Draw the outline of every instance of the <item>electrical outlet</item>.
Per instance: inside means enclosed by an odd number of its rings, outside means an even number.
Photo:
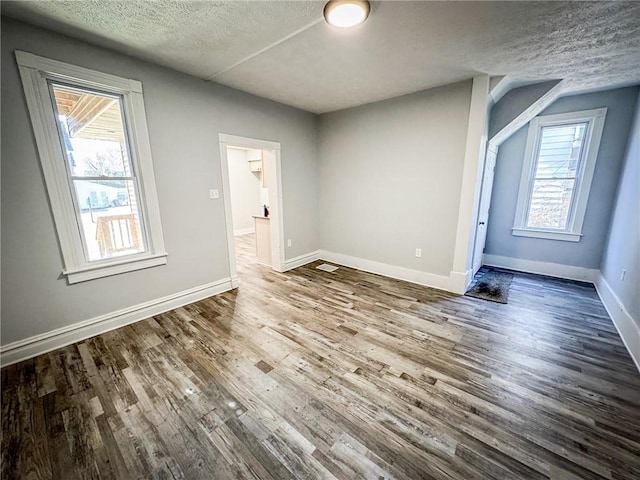
[[[287,246],[290,247],[292,246],[292,239],[288,239],[287,242]]]
[[[415,253],[415,257],[421,258],[420,257],[422,256],[422,249],[418,248],[416,248]]]
[[[219,190],[215,189],[211,189],[209,192],[210,198],[213,199],[218,199],[219,197]]]
[[[624,281],[626,274],[626,270],[624,269],[622,269],[621,275],[620,277],[620,281]]]

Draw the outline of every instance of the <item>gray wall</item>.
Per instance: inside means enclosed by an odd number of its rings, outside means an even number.
[[[635,119],[627,148],[616,198],[611,217],[611,224],[602,260],[601,269],[602,275],[636,323],[640,328],[640,94],[636,106]],[[620,280],[622,269],[626,269],[626,276],[624,282]]]
[[[496,165],[485,253],[521,259],[554,263],[594,269],[599,268],[606,237],[616,190],[638,93],[638,86],[561,98],[539,114],[544,115],[607,107],[608,110],[583,227],[583,236],[578,243],[562,241],[512,236],[511,231],[513,224],[524,156],[528,125],[524,127],[500,146]]]
[[[319,145],[320,199],[320,247],[329,251],[448,277],[452,269],[471,94],[471,80],[385,101],[320,116]],[[414,256],[416,247],[423,250],[422,259]]]
[[[2,345],[227,277],[229,273],[223,202],[208,198],[209,188],[221,188],[218,132],[281,142],[285,237],[293,239],[293,247],[286,249],[286,257],[291,258],[317,249],[317,119],[314,115],[90,45],[29,25],[2,18],[2,25],[2,302]],[[169,254],[168,265],[68,286],[61,276],[62,264],[28,113],[13,53],[15,49],[142,81],[166,248]]]
[[[247,157],[247,151],[233,148],[227,148],[231,200],[234,232],[239,230],[254,229],[254,223],[253,215],[262,215],[260,198],[261,182],[261,173],[255,173],[250,170],[250,166]]]

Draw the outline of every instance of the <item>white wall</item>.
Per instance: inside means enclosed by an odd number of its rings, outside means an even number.
[[[261,215],[261,190],[262,186],[261,179],[261,173],[252,172],[247,157],[247,150],[232,148],[227,149],[231,200],[233,221],[234,235],[246,233],[251,233],[254,229],[254,215]]]
[[[635,113],[635,118],[627,147],[621,176],[611,217],[611,221],[605,248],[602,259],[601,270],[602,276],[640,330],[640,95],[639,93]],[[622,269],[626,270],[625,279],[620,280]]]
[[[308,113],[78,41],[40,28],[3,18],[1,54],[2,122],[2,345],[220,280],[229,276],[223,199],[210,200],[208,190],[222,186],[218,138],[218,132],[280,142],[281,148],[285,238],[293,238],[293,247],[286,249],[285,259],[318,250],[317,213],[316,117]],[[124,77],[136,79],[142,82],[166,248],[169,254],[167,265],[68,286],[61,274],[62,264],[30,122],[14,56],[16,49]]]
[[[447,277],[452,270],[471,95],[471,80],[364,106],[320,116],[319,142],[320,204],[320,249],[338,254],[361,258],[390,265]],[[422,258],[415,258],[415,248],[422,248]]]

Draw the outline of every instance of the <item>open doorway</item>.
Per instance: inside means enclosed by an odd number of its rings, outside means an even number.
[[[282,270],[283,237],[280,162],[280,143],[223,134],[219,134],[222,171],[223,191],[229,254],[230,274],[235,287],[238,283],[238,272],[243,273],[258,264],[278,271]]]

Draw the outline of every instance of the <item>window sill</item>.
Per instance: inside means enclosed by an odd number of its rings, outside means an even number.
[[[62,272],[67,278],[68,284],[73,284],[128,272],[163,265],[167,263],[167,253],[162,253],[140,258],[124,260],[107,264],[79,268]]]
[[[543,239],[558,240],[562,241],[579,242],[581,238],[582,234],[569,232],[565,232],[545,230],[537,230],[517,228],[512,228],[512,236],[519,236]]]

